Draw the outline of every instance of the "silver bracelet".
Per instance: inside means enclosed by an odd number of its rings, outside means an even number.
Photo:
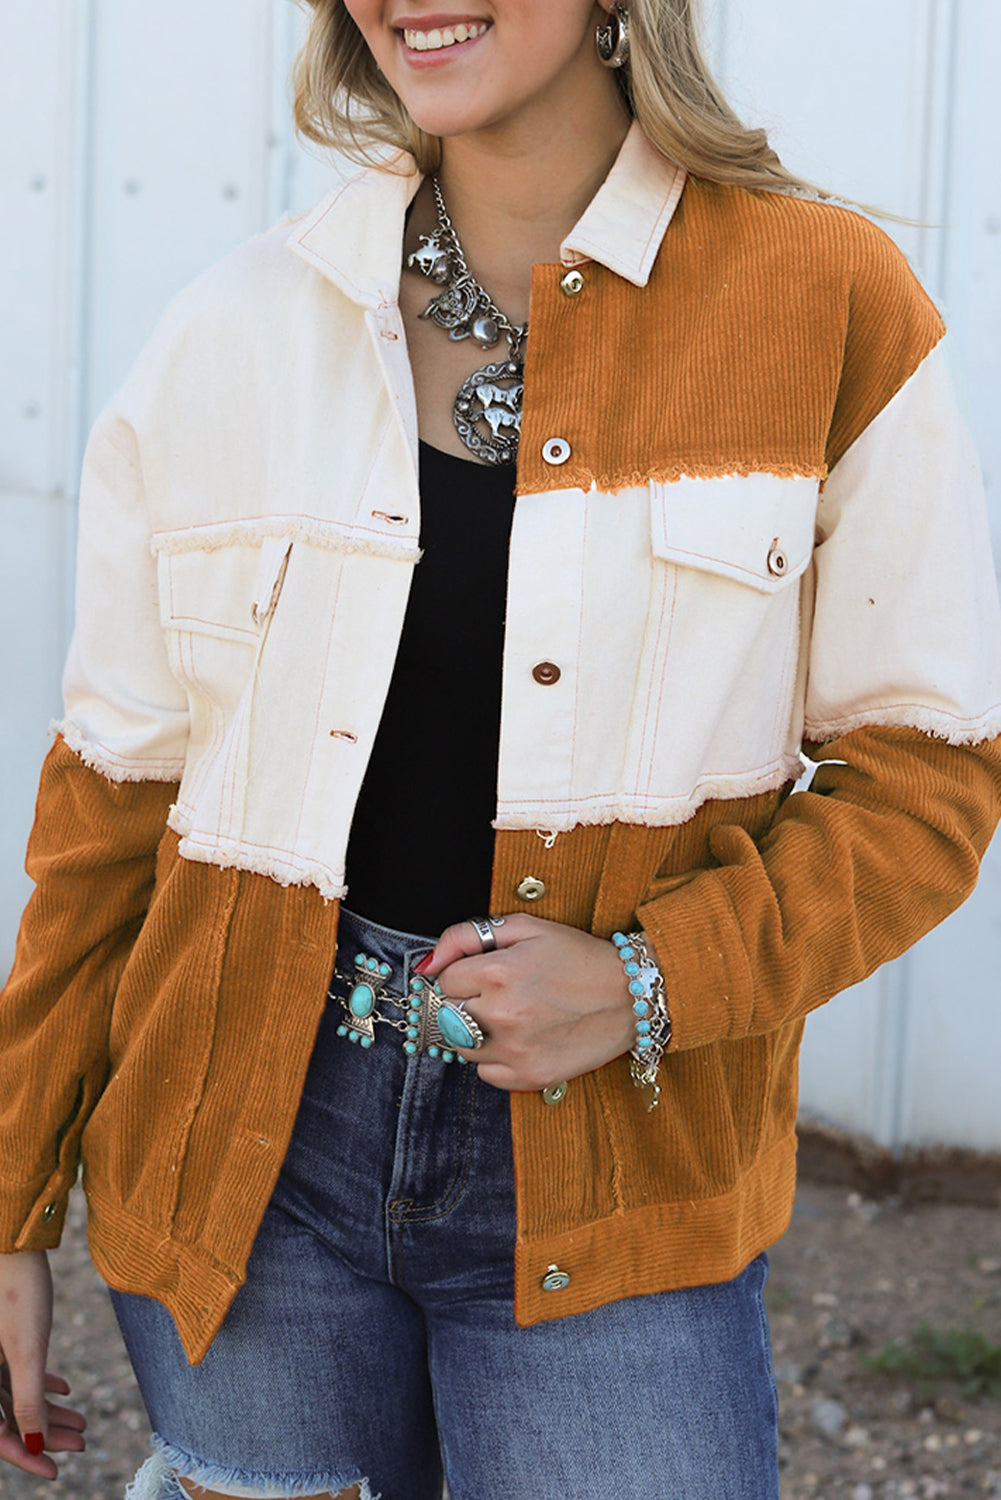
[[[615,932],[611,939],[623,963],[636,1022],[636,1040],[630,1054],[630,1070],[634,1085],[638,1087],[652,1086],[653,1096],[647,1107],[651,1111],[659,1101],[660,1087],[657,1078],[660,1062],[671,1038],[671,1022],[663,977],[652,955],[643,932],[623,933]]]

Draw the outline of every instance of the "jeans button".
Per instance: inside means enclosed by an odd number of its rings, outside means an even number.
[[[570,1282],[570,1274],[551,1263],[541,1283],[543,1291],[556,1291],[564,1289]]]
[[[545,1104],[550,1105],[555,1105],[561,1103],[566,1096],[568,1091],[568,1083],[565,1081],[561,1081],[542,1090],[542,1097]]]
[[[522,901],[533,902],[538,900],[545,894],[546,888],[544,881],[532,876],[523,878],[517,887],[516,894]]]

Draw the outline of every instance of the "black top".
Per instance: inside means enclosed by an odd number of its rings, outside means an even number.
[[[499,740],[502,664],[509,539],[514,507],[514,465],[487,466],[420,444],[421,560],[416,567],[391,684],[352,825],[347,856],[348,907],[356,913],[397,930],[435,937],[450,923],[487,912],[489,906]]]

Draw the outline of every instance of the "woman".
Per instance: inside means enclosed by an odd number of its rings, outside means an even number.
[[[1,1455],[29,1473],[53,1477],[51,1453],[82,1448],[81,1417],[42,1398],[49,1295],[45,1263],[82,1158],[94,1258],[109,1284],[157,1438],[130,1495],[438,1497],[444,1470],[453,1500],[532,1494],[776,1497],[775,1397],[761,1297],[767,1247],[786,1227],[793,1193],[796,1056],[804,1014],[905,948],[967,895],[1001,806],[1001,638],[982,498],[943,370],[939,318],[888,240],[859,216],[803,196],[759,135],[740,129],[704,70],[688,0],[636,0],[628,13],[579,0],[496,0],[432,12],[408,0],[313,0],[313,28],[298,70],[298,121],[314,138],[410,148],[356,170],[311,216],[246,246],[180,297],[92,436],[82,493],[78,622],[66,678],[66,720],[44,771],[29,866],[37,882],[0,1014],[4,1113],[0,1337],[8,1369]],[[818,765],[811,789],[790,795],[802,748]]]

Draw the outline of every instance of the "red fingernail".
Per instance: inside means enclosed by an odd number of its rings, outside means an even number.
[[[40,1431],[24,1433],[23,1438],[24,1445],[28,1453],[33,1456],[39,1456],[44,1451],[44,1434]]]
[[[418,974],[424,974],[432,964],[434,957],[434,949],[423,957],[414,967],[414,972]]]

